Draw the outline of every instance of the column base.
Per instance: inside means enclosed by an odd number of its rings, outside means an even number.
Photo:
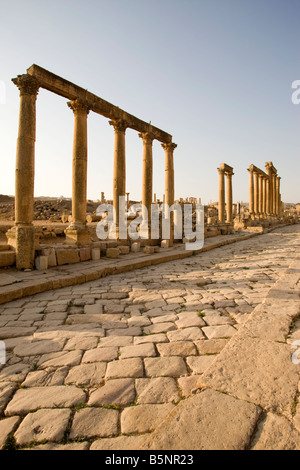
[[[66,240],[66,244],[82,246],[80,245],[88,245],[92,243],[91,237],[86,225],[82,224],[79,224],[73,223],[65,230]]]
[[[6,234],[8,240],[8,244],[14,248],[16,253],[16,265],[17,269],[33,269],[34,265],[36,244],[38,244],[38,236],[35,232],[34,226],[28,225],[29,226],[17,225],[8,230]]]

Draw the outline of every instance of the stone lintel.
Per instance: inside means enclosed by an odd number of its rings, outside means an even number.
[[[233,167],[230,166],[225,163],[221,163],[219,166],[219,169],[225,173],[234,175],[233,171]]]
[[[27,74],[36,78],[40,86],[52,92],[68,99],[72,101],[77,99],[85,104],[91,110],[112,120],[121,119],[128,123],[128,127],[140,132],[148,132],[153,134],[155,139],[166,144],[172,142],[172,136],[158,128],[137,118],[116,106],[115,106],[83,88],[76,85],[71,82],[60,77],[50,72],[35,64],[34,64],[27,69]]]
[[[264,171],[252,164],[249,167],[248,171],[252,171],[254,173],[258,173],[256,174],[260,175],[265,178],[269,179],[269,175],[267,175]]]

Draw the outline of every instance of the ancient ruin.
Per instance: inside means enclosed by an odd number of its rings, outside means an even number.
[[[73,168],[72,185],[72,222],[66,231],[67,241],[72,244],[79,245],[89,245],[91,241],[86,225],[87,179],[87,118],[90,111],[100,114],[110,119],[109,123],[113,126],[115,133],[114,168],[113,183],[113,202],[116,213],[116,224],[118,230],[119,196],[125,196],[126,190],[125,159],[125,134],[127,127],[138,131],[143,141],[143,169],[142,202],[148,209],[152,202],[152,145],[154,138],[162,142],[166,157],[166,185],[165,192],[170,206],[174,195],[174,183],[173,152],[176,146],[172,141],[172,136],[161,130],[135,117],[78,86],[51,73],[36,65],[31,65],[26,74],[16,77],[13,81],[20,91],[20,105],[19,128],[16,165],[15,227],[7,233],[8,243],[16,249],[16,264],[19,269],[30,268],[34,267],[34,255],[36,244],[33,224],[35,141],[36,117],[36,101],[39,88],[41,87],[70,100],[67,104],[74,114]]]
[[[171,135],[137,118],[81,88],[35,65],[13,81],[20,90],[20,116],[17,149],[15,198],[0,196],[0,221],[8,223],[0,233],[0,279],[0,450],[176,450],[221,450],[300,449],[299,365],[300,361],[299,287],[300,283],[299,232],[300,205],[283,205],[278,172],[272,162],[266,162],[264,171],[253,164],[249,166],[249,202],[233,201],[233,167],[224,162],[219,165],[219,200],[203,206],[199,197],[175,198],[173,153],[176,147]],[[74,118],[72,198],[34,198],[36,100],[40,86],[65,98]],[[87,122],[91,110],[108,118],[115,134],[112,200],[107,200],[103,191],[97,201],[87,201]],[[141,201],[131,201],[126,186],[125,136],[127,127],[136,130],[143,143],[143,165]],[[165,184],[162,203],[153,192],[153,142],[156,138],[165,152]],[[124,234],[122,207],[126,209],[125,227],[135,217],[130,211],[136,204],[142,217],[136,240]],[[102,207],[113,207],[114,238],[100,239],[98,227],[109,219],[109,210]],[[154,237],[152,214],[153,202],[158,210],[158,238]],[[203,224],[201,246],[193,245],[200,217]],[[191,232],[182,231],[187,205],[190,210]],[[165,218],[170,232],[163,231]],[[190,240],[193,249],[185,249]]]
[[[20,107],[15,179],[14,224],[6,231],[7,243],[0,245],[0,267],[16,265],[17,269],[46,269],[53,266],[91,260],[98,260],[102,256],[115,258],[130,251],[137,252],[143,247],[146,254],[152,254],[162,248],[171,248],[186,241],[182,230],[174,232],[174,228],[181,217],[184,223],[184,204],[192,204],[192,228],[196,228],[197,206],[202,200],[192,197],[175,199],[174,182],[174,151],[177,146],[172,140],[171,135],[149,123],[143,121],[84,89],[36,65],[32,65],[26,73],[11,80],[20,90]],[[284,210],[280,190],[280,178],[272,162],[266,162],[266,173],[251,163],[248,169],[250,178],[249,189],[249,205],[233,202],[233,168],[224,162],[219,165],[219,201],[204,207],[204,238],[237,233],[241,231],[258,231],[285,222],[296,221],[297,214]],[[74,128],[72,170],[72,197],[68,202],[56,200],[47,203],[47,211],[34,199],[36,119],[36,104],[39,88],[43,88],[69,100],[67,104],[74,115]],[[87,201],[87,165],[88,157],[87,138],[88,116],[91,111],[107,118],[114,131],[115,136],[112,184],[113,200],[107,201],[102,191],[100,201]],[[126,131],[129,127],[137,132],[143,143],[142,159],[143,163],[141,201],[130,201],[126,186],[126,164],[125,145]],[[127,211],[132,203],[141,203],[142,222],[139,231],[139,240],[130,240],[127,235],[119,236],[121,203]],[[153,191],[153,158],[152,151],[154,139],[159,141],[165,153],[165,186],[162,204]],[[96,226],[107,214],[97,215],[97,204],[113,203],[114,217],[114,239],[102,241],[97,238]],[[166,215],[170,224],[168,239],[162,239],[162,213],[159,217],[159,240],[152,237],[150,216],[153,203],[161,208],[177,206]],[[36,227],[33,222],[38,219],[53,221],[54,227]],[[130,213],[125,226],[133,219]]]

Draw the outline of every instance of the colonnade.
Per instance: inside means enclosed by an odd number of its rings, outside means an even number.
[[[115,221],[117,234],[119,226],[119,196],[126,196],[126,171],[125,138],[126,129],[131,128],[138,131],[143,143],[142,204],[148,211],[150,218],[153,193],[153,161],[152,148],[154,139],[160,140],[165,153],[165,187],[166,203],[171,206],[174,202],[174,173],[173,152],[177,145],[172,142],[172,136],[142,121],[97,97],[37,66],[32,66],[25,75],[20,75],[11,81],[19,88],[20,96],[19,130],[18,135],[16,158],[15,201],[15,226],[7,232],[8,243],[16,249],[16,263],[18,269],[32,268],[34,264],[35,239],[33,223],[35,148],[36,126],[36,102],[39,88],[43,87],[62,96],[75,98],[67,103],[74,115],[74,126],[72,172],[72,222],[65,231],[67,243],[78,245],[90,244],[91,240],[86,224],[87,182],[87,121],[88,115],[91,110],[108,117],[113,117],[108,123],[113,126],[115,135],[114,148],[113,193],[113,203],[116,217]],[[125,117],[119,118],[120,114]]]
[[[272,162],[266,162],[265,166],[266,168],[266,173],[251,163],[248,169],[249,175],[249,211],[252,218],[266,217],[269,216],[280,216],[281,212],[280,178],[277,174],[277,171]]]

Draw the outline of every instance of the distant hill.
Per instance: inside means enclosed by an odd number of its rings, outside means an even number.
[[[14,196],[9,196],[0,194],[0,203],[9,203],[14,202]]]

